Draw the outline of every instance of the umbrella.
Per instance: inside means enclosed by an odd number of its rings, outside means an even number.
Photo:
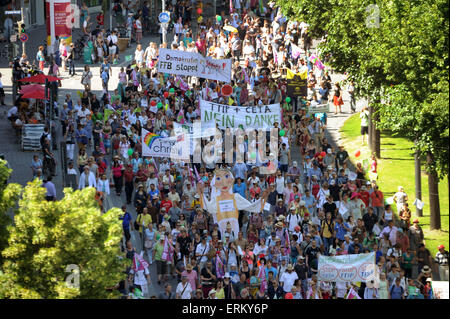
[[[45,88],[42,86],[37,84],[33,84],[31,85],[27,85],[23,86],[19,93],[22,94],[22,98],[44,99],[45,99]]]
[[[44,84],[45,83],[45,79],[48,79],[49,82],[52,82],[61,80],[61,78],[58,78],[53,76],[41,74],[40,74],[33,76],[24,78],[19,80],[19,82],[23,82],[38,83]]]
[[[234,27],[230,25],[226,25],[223,29],[227,31],[233,32],[234,33],[238,33],[238,30]]]

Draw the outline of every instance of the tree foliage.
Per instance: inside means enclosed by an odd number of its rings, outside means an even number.
[[[289,18],[307,22],[315,36],[326,36],[326,41],[319,46],[320,53],[331,56],[329,63],[337,72],[347,72],[359,85],[359,94],[380,102],[376,104],[379,116],[378,128],[387,129],[417,141],[417,145],[422,155],[432,152],[434,156],[434,163],[427,163],[427,170],[432,171],[436,170],[442,179],[448,172],[448,53],[449,49],[448,32],[449,27],[448,0],[377,0],[375,8],[373,0],[311,0],[307,1],[277,0],[277,3]]]
[[[25,187],[14,218],[14,226],[9,226],[7,247],[1,252],[3,259],[0,277],[0,298],[110,298],[116,295],[105,288],[115,285],[125,277],[124,270],[128,262],[121,258],[120,243],[122,236],[121,225],[119,221],[120,210],[115,208],[102,215],[95,198],[95,189],[87,188],[81,191],[74,191],[66,187],[64,197],[61,201],[49,202],[45,200],[45,189],[41,187],[40,182],[36,179]],[[67,279],[76,272],[66,272],[71,264],[79,268],[79,288],[65,282],[77,283]],[[23,189],[15,187],[13,195],[18,196]]]

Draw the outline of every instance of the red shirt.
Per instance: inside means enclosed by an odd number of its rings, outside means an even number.
[[[364,203],[366,207],[368,207],[370,202],[370,193],[366,191],[364,191],[360,192],[361,196],[360,197],[361,199]]]
[[[378,191],[373,191],[370,196],[372,200],[372,207],[380,207],[384,206],[384,203],[383,194],[381,191],[377,190]]]
[[[162,207],[166,208],[166,212],[168,212],[173,205],[171,201],[166,199],[165,199],[161,201],[160,205],[161,209]]]
[[[134,177],[133,171],[131,170],[125,170],[124,175],[125,181],[128,182],[132,182]]]

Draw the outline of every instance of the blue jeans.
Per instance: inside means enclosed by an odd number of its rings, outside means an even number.
[[[323,241],[325,250],[325,255],[329,255],[329,249],[333,244],[334,239],[333,237],[329,238],[327,238],[323,237]]]
[[[69,75],[73,75],[71,74],[75,75],[75,68],[73,59],[68,59],[69,67]]]

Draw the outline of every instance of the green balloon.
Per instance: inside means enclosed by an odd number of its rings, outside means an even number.
[[[280,130],[279,134],[281,137],[285,135],[285,131],[284,130]]]
[[[289,103],[291,102],[291,98],[290,97],[286,97],[286,102]]]
[[[255,159],[256,158],[256,154],[257,153],[253,152],[251,154],[251,159]]]
[[[175,92],[174,88],[172,88],[169,90],[170,93],[174,93]]]
[[[131,149],[128,149],[128,152],[127,152],[130,157],[133,153],[133,149],[129,148]]]
[[[160,101],[157,105],[158,108],[162,108],[163,105]]]
[[[223,19],[222,18],[219,14],[217,17],[217,21],[219,22]]]

